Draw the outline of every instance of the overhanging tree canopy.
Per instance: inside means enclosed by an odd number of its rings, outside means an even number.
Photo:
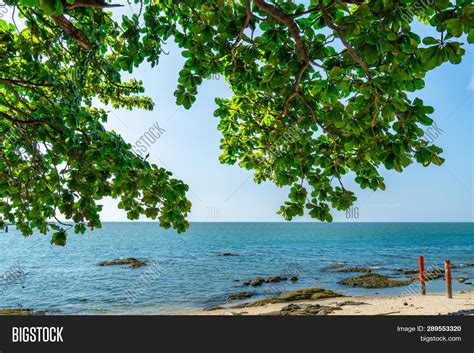
[[[183,231],[188,227],[185,217],[191,205],[185,197],[187,186],[171,177],[170,173],[137,157],[119,135],[102,128],[108,113],[93,106],[93,98],[116,107],[153,109],[152,100],[143,96],[142,82],[122,82],[121,73],[131,72],[145,61],[157,65],[165,41],[173,40],[183,49],[182,54],[186,59],[175,93],[177,104],[189,108],[196,99],[198,86],[211,74],[224,74],[234,95],[231,99],[217,99],[216,115],[222,135],[220,162],[255,171],[255,182],[270,181],[280,187],[291,186],[289,198],[279,211],[286,220],[303,215],[305,207],[314,219],[331,221],[330,208],[341,210],[350,207],[357,197],[342,184],[350,176],[363,188],[385,189],[380,167],[401,171],[415,160],[425,166],[442,163],[441,148],[428,144],[421,126],[433,124],[429,116],[434,111],[417,98],[411,100],[407,95],[423,88],[425,73],[447,62],[458,64],[464,54],[462,35],[472,44],[474,38],[474,7],[470,1],[333,1],[321,0],[300,2],[252,0],[230,1],[161,1],[135,0],[139,12],[115,21],[107,8],[116,5],[97,0],[9,0],[19,15],[26,19],[26,28],[18,28],[0,19],[0,132],[3,136],[0,182],[0,212],[5,220],[16,223],[25,235],[37,228],[44,233],[52,226],[47,220],[61,213],[75,222],[77,231],[100,226],[98,200],[106,196],[119,198],[130,219],[137,219],[140,214],[159,219],[161,225]],[[418,20],[433,28],[437,36],[421,38],[413,29],[413,22]],[[59,229],[52,243],[65,244],[65,231]]]

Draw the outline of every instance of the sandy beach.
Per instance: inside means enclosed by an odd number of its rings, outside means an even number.
[[[288,303],[278,303],[252,307],[230,307],[214,310],[200,310],[181,313],[178,315],[281,315],[281,310],[289,305],[295,304],[301,308],[315,306],[337,308],[326,315],[432,315],[465,314],[474,315],[474,290],[455,292],[452,299],[448,299],[445,293],[430,293],[425,296],[418,295],[394,296],[349,296],[306,301],[300,301]]]

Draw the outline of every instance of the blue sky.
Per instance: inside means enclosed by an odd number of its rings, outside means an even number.
[[[157,142],[149,148],[149,161],[165,167],[190,186],[189,197],[194,206],[189,221],[283,221],[276,212],[286,199],[287,190],[279,189],[270,183],[257,185],[253,183],[252,173],[235,166],[222,165],[218,162],[220,133],[217,129],[218,119],[213,116],[215,97],[230,97],[231,93],[224,79],[217,77],[206,80],[199,90],[197,101],[189,111],[176,106],[173,93],[177,85],[178,73],[184,61],[177,47],[170,42],[167,49],[171,54],[162,57],[159,66],[152,69],[145,65],[135,71],[134,76],[144,82],[146,94],[154,99],[156,106],[154,112],[117,110],[112,110],[106,127],[120,133],[127,142],[134,143],[156,122],[165,130]],[[474,190],[473,175],[474,46],[466,47],[467,52],[461,64],[457,65],[446,64],[427,75],[425,88],[416,94],[427,104],[435,107],[435,112],[432,116],[439,130],[432,135],[436,137],[436,144],[444,149],[443,157],[447,160],[444,165],[425,168],[415,163],[402,173],[381,171],[386,178],[387,190],[374,192],[351,187],[358,197],[356,204],[358,218],[348,218],[345,212],[333,212],[336,221],[468,221],[474,220],[473,205]],[[116,208],[116,201],[108,199],[103,202],[104,208],[102,215],[104,221],[126,221],[126,214]],[[421,32],[427,33],[426,29],[418,25]],[[299,220],[311,220],[307,216]]]

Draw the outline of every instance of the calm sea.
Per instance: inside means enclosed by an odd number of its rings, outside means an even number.
[[[15,279],[4,280],[0,290],[0,307],[20,307],[46,310],[61,314],[173,313],[225,303],[229,294],[250,290],[256,292],[256,298],[305,287],[319,287],[334,290],[346,294],[387,294],[402,293],[407,287],[371,290],[344,286],[337,283],[340,279],[354,275],[335,272],[337,266],[370,267],[373,272],[404,278],[396,269],[413,269],[417,267],[417,255],[424,255],[426,266],[443,266],[443,259],[449,259],[455,264],[474,263],[474,223],[338,223],[330,224],[308,223],[192,223],[187,233],[181,235],[161,229],[156,223],[105,223],[102,229],[80,235],[71,234],[64,248],[49,245],[50,237],[39,235],[23,238],[13,227],[8,234],[0,232],[0,275],[8,272],[12,267],[19,266],[24,273]],[[296,283],[286,282],[271,285],[267,284],[255,289],[242,286],[242,282],[260,276],[268,277],[276,275],[295,275],[300,278]],[[129,257],[151,260],[152,265],[134,269],[121,266],[107,267],[96,266],[96,262]],[[453,277],[470,277],[474,283],[474,267],[454,268]],[[444,291],[443,279],[428,284],[428,291]],[[454,281],[454,290],[474,288]],[[216,256],[225,252],[235,253],[240,256]]]

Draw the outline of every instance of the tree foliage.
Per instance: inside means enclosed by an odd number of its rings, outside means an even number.
[[[415,161],[425,166],[442,164],[441,149],[425,140],[422,127],[431,125],[433,109],[411,94],[423,88],[426,74],[444,63],[460,64],[465,51],[464,37],[471,44],[474,39],[474,7],[470,1],[427,0],[423,1],[357,1],[315,0],[298,2],[253,0],[227,1],[134,0],[140,11],[116,21],[107,8],[118,5],[96,0],[8,0],[26,22],[26,28],[18,28],[0,19],[0,133],[4,136],[14,133],[19,138],[3,140],[0,181],[0,212],[5,220],[16,223],[24,234],[31,234],[33,227],[46,234],[51,225],[47,220],[60,213],[73,220],[77,231],[100,226],[98,200],[106,196],[119,198],[130,219],[137,219],[140,214],[159,219],[162,226],[185,230],[190,203],[185,197],[187,186],[171,177],[170,173],[136,156],[120,136],[103,128],[107,113],[93,105],[95,99],[115,107],[153,109],[152,100],[143,96],[142,81],[122,82],[123,72],[130,73],[145,62],[157,66],[165,41],[173,40],[178,44],[186,61],[180,72],[175,95],[177,104],[191,108],[203,79],[214,73],[224,75],[233,93],[231,99],[216,99],[219,129],[222,133],[220,162],[255,171],[255,182],[271,181],[279,187],[290,186],[289,198],[279,211],[286,220],[303,215],[306,207],[312,218],[331,222],[331,209],[346,210],[356,199],[354,192],[344,187],[344,181],[352,177],[362,188],[385,189],[381,167],[400,172]],[[421,21],[438,35],[423,38],[413,30],[415,21]],[[66,234],[59,229],[54,243],[64,244]]]

